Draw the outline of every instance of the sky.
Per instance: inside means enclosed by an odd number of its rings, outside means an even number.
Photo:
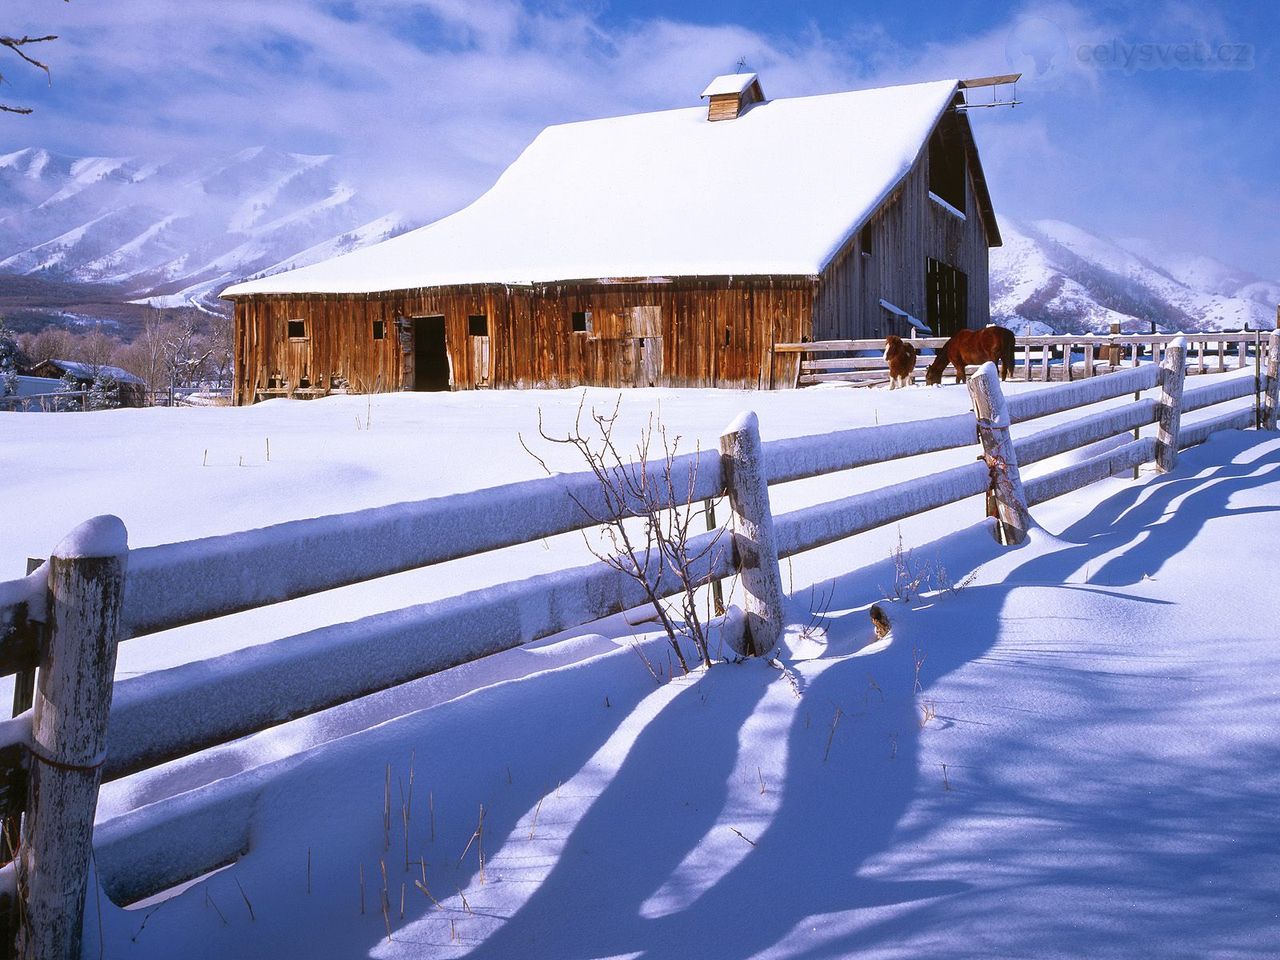
[[[1141,237],[1227,261],[1269,278],[1280,276],[1280,190],[1279,72],[1280,6],[1271,2],[1193,3],[1182,0],[1127,3],[960,1],[945,3],[830,2],[535,0],[134,0],[9,0],[0,16],[0,35],[59,35],[31,51],[51,67],[50,80],[2,50],[0,103],[35,108],[31,116],[0,114],[0,153],[36,145],[67,154],[162,156],[233,152],[256,145],[344,157],[357,186],[376,205],[425,221],[458,209],[483,192],[539,130],[552,123],[695,105],[707,80],[742,63],[760,75],[767,98],[799,96],[897,83],[1022,71],[1017,107],[970,111],[996,209],[1019,220],[1060,219],[1115,237]]]

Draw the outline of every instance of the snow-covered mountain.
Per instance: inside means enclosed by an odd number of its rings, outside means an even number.
[[[1124,332],[1135,332],[1153,320],[1161,330],[1241,329],[1247,322],[1252,329],[1272,329],[1280,296],[1280,282],[1264,280],[1206,256],[1170,251],[1151,241],[1133,239],[1113,240],[1054,219],[1023,223],[1000,218],[1004,247],[991,250],[991,307],[993,319],[1026,333],[1107,332],[1113,320],[1125,323]]]
[[[218,288],[248,275],[311,262],[385,238],[405,228],[398,214],[372,210],[345,178],[337,159],[253,148],[226,157],[175,158],[153,162],[136,158],[66,157],[33,147],[0,156],[0,274],[17,274],[68,283],[113,285],[129,296],[146,299],[159,305],[214,304]]]

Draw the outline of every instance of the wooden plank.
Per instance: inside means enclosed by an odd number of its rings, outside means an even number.
[[[858,371],[812,374],[802,374],[799,379],[800,385],[807,385],[828,382],[850,382],[887,383],[889,378],[886,370],[876,371]]]
[[[1147,437],[1133,440],[1109,452],[1025,481],[1024,486],[1028,505],[1033,506],[1109,477],[1116,476],[1153,460],[1155,455],[1155,437]]]
[[[862,357],[854,358],[815,360],[805,360],[800,364],[803,371],[850,369],[887,371],[887,364],[883,357]],[[928,367],[933,359],[932,355],[917,357],[915,365],[917,369]]]
[[[958,86],[962,89],[970,89],[1015,83],[1023,75],[1020,73],[1004,74],[960,80]]]

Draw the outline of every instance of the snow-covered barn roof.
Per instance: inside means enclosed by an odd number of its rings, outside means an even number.
[[[959,81],[949,80],[763,102],[729,122],[710,123],[704,108],[696,107],[551,126],[545,129],[504,172],[492,188],[466,208],[420,229],[324,262],[228,287],[224,298],[258,294],[363,293],[476,283],[522,284],[589,279],[743,275],[817,275],[909,171],[935,125],[956,96]]]
[[[61,359],[49,359],[41,364],[37,364],[36,369],[46,363],[60,370],[65,374],[69,373],[78,379],[89,381],[94,379],[97,374],[108,375],[118,382],[145,385],[142,379],[117,366],[107,365],[99,365],[95,366],[81,362]]]

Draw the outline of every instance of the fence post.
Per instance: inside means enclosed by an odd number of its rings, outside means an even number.
[[[761,656],[768,653],[781,638],[783,627],[783,592],[757,416],[754,412],[745,412],[730,424],[720,439],[723,473],[732,513],[731,522],[735,557],[744,590],[746,626],[743,654]]]
[[[49,638],[41,660],[32,723],[32,759],[18,875],[21,904],[17,956],[23,960],[78,960],[95,811],[106,744],[106,727],[111,701],[127,551],[127,534],[123,523],[115,516],[99,516],[81,525],[58,545],[49,562]]]
[[[1180,422],[1186,363],[1186,340],[1178,336],[1166,346],[1164,359],[1161,365],[1160,382],[1159,421],[1156,448],[1156,466],[1161,473],[1169,473],[1176,464],[1179,447]]]
[[[1269,430],[1277,430],[1277,407],[1280,396],[1280,328],[1271,332],[1269,339],[1263,415],[1263,428]]]
[[[977,418],[978,433],[991,474],[992,488],[995,492],[1000,525],[1004,533],[1004,541],[1009,544],[1021,543],[1025,539],[1031,521],[1013,444],[1009,434],[1010,418],[995,364],[987,361],[968,382]]]

